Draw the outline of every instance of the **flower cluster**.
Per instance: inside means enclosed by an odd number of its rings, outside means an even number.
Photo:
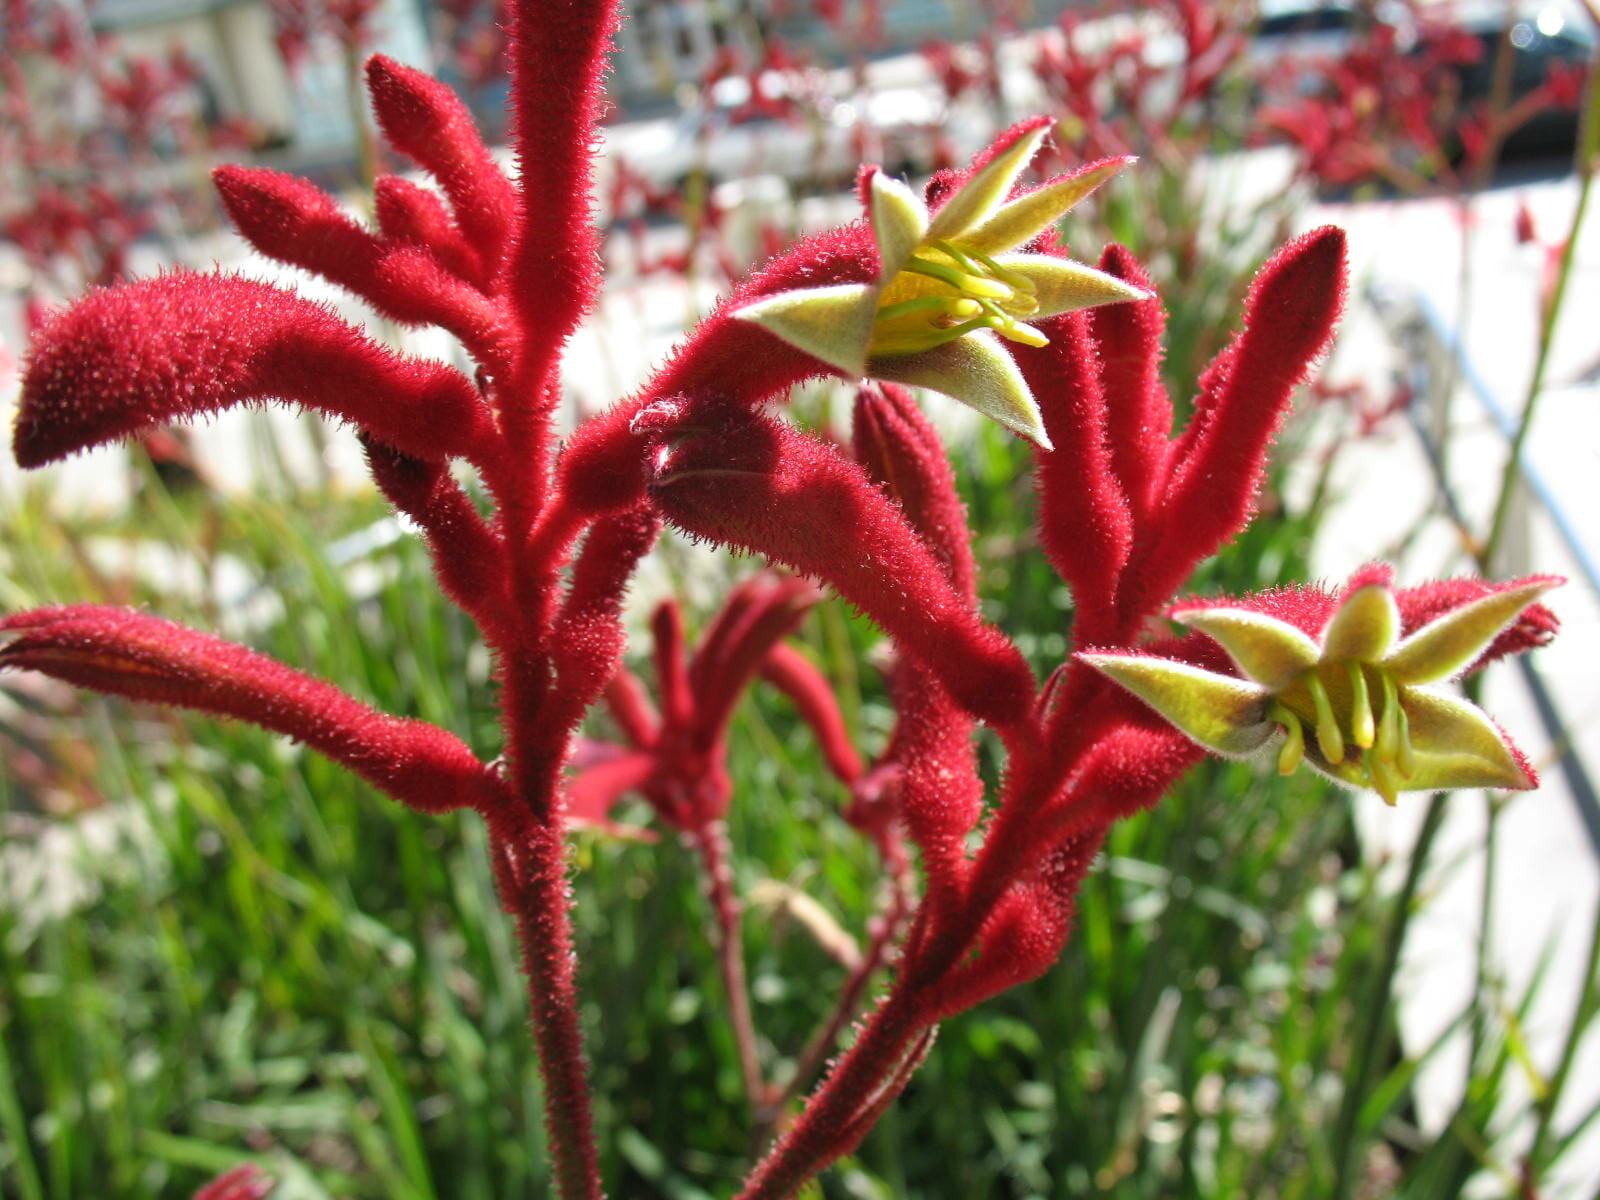
[[[249,721],[310,745],[397,800],[430,813],[468,807],[486,822],[497,883],[524,949],[557,1195],[602,1195],[572,954],[566,818],[599,818],[629,789],[700,848],[721,927],[722,958],[756,1124],[770,1126],[788,1093],[769,1086],[742,1002],[723,818],[732,795],[723,762],[733,704],[758,676],[789,695],[852,797],[846,816],[874,840],[895,887],[838,1008],[806,1052],[791,1088],[805,1087],[851,1019],[874,967],[897,955],[895,976],[852,1044],[748,1177],[744,1198],[789,1196],[860,1141],[917,1069],[940,1021],[1050,967],[1065,945],[1078,889],[1111,823],[1158,800],[1206,750],[1241,755],[1277,745],[1280,769],[1308,765],[1391,798],[1405,788],[1533,786],[1533,771],[1490,720],[1434,683],[1549,638],[1555,620],[1536,602],[1553,579],[1395,588],[1386,568],[1364,570],[1340,593],[1303,589],[1172,604],[1195,568],[1249,523],[1276,428],[1337,323],[1346,284],[1343,234],[1321,228],[1284,245],[1249,287],[1240,329],[1202,376],[1182,427],[1159,371],[1165,314],[1142,265],[1117,245],[1089,266],[1069,258],[1054,223],[1126,162],[1102,161],[1030,188],[1023,174],[1049,135],[1045,120],[1007,130],[967,171],[938,173],[922,195],[876,171],[862,175],[863,221],[793,244],[740,284],[637,393],[557,439],[564,345],[602,286],[589,207],[600,75],[616,14],[605,4],[518,0],[510,30],[516,178],[503,173],[449,88],[379,56],[366,69],[375,112],[388,143],[433,177],[437,191],[393,175],[377,179],[371,229],[310,183],[269,171],[229,167],[215,178],[234,225],[261,253],[328,278],[396,321],[448,330],[476,364],[474,373],[396,353],[292,291],[223,273],[178,272],[91,293],[42,328],[28,363],[13,450],[27,467],[243,403],[290,402],[355,426],[380,491],[427,539],[441,588],[476,624],[496,663],[504,744],[472,748],[444,729],[374,710],[335,687],[242,647],[141,614],[92,606],[40,609],[0,621],[0,668],[33,669],[95,690]],[[981,613],[968,518],[939,438],[904,383],[948,393],[1032,442],[1039,546],[1072,594],[1072,653],[1040,684],[1017,645]],[[656,707],[624,663],[624,591],[664,525],[791,571],[737,587],[690,655],[675,605],[654,617]],[[884,632],[895,729],[871,768],[850,741],[825,678],[784,641],[824,590],[847,600]],[[857,383],[850,446],[802,430],[778,408],[796,382],[819,375]],[[587,711],[605,702],[625,743],[599,753],[577,736]],[[1003,781],[989,791],[975,750],[978,725],[993,728],[1008,758]],[[457,479],[460,464],[478,473],[492,504],[487,517]],[[1192,632],[1151,641],[1147,630],[1168,613]],[[916,897],[903,843],[915,849],[921,877]]]

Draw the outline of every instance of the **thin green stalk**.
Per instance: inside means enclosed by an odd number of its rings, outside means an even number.
[[[1579,187],[1577,202],[1559,261],[1549,301],[1542,315],[1536,356],[1520,417],[1503,472],[1488,532],[1476,556],[1481,568],[1489,570],[1503,538],[1521,467],[1523,450],[1531,431],[1539,399],[1542,393],[1559,314],[1562,309],[1600,155],[1600,50],[1590,62],[1586,81],[1577,160]]]
[[[1371,976],[1357,1011],[1357,1025],[1350,1043],[1351,1053],[1333,1139],[1333,1150],[1337,1171],[1331,1200],[1349,1200],[1361,1176],[1363,1140],[1357,1127],[1360,1112],[1377,1068],[1377,1061],[1386,1044],[1385,1027],[1390,1015],[1388,1002],[1425,867],[1446,813],[1447,794],[1437,792],[1430,800],[1424,820],[1411,852],[1405,879],[1395,899],[1377,971]]]
[[[1546,1092],[1535,1104],[1538,1118],[1528,1160],[1535,1174],[1541,1169],[1540,1162],[1552,1134],[1555,1113],[1577,1055],[1577,1051],[1585,1033],[1600,1007],[1600,991],[1597,987],[1597,973],[1600,969],[1600,909],[1597,909],[1592,928],[1589,950],[1572,1019],[1568,1028],[1560,1059]]]

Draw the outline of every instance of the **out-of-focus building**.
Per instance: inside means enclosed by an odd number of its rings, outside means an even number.
[[[1002,17],[991,0],[883,0],[874,8],[864,0],[831,0],[840,10],[836,24],[821,18],[816,0],[627,0],[611,84],[612,97],[623,112],[659,112],[671,105],[684,82],[699,79],[720,56],[731,50],[753,63],[775,38],[805,59],[824,66],[841,65],[858,56],[905,52],[933,38],[967,39],[1008,27],[1023,28],[1050,20],[1059,12],[1064,0],[1010,0]],[[323,159],[350,155],[356,142],[348,63],[337,46],[313,40],[295,71],[289,71],[276,47],[273,9],[267,0],[97,0],[82,11],[97,32],[111,34],[127,53],[164,55],[177,45],[202,70],[198,85],[208,119],[245,119],[290,158]],[[451,63],[437,61],[429,32],[440,16],[435,0],[381,0],[374,13],[370,48],[451,77]],[[503,90],[491,86],[468,96],[491,130],[500,124]]]

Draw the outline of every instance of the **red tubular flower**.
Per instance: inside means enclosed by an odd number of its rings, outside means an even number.
[[[504,632],[511,613],[506,549],[502,538],[485,524],[476,507],[442,462],[412,458],[370,438],[362,439],[373,478],[387,499],[421,528],[427,538],[439,584],[459,606],[486,627]]]
[[[1157,499],[1157,489],[1165,464],[1174,412],[1161,380],[1162,340],[1166,320],[1159,298],[1102,307],[1088,312],[1089,333],[1098,352],[1106,425],[1105,441],[1111,453],[1112,468],[1136,526],[1145,521]],[[1131,284],[1149,289],[1151,280],[1127,248],[1112,243],[1103,252],[1100,269]]]
[[[1242,528],[1251,514],[1267,451],[1296,385],[1302,381],[1311,363],[1326,349],[1343,304],[1345,288],[1345,239],[1342,230],[1327,226],[1295,240],[1279,251],[1257,276],[1245,305],[1245,328],[1211,365],[1188,429],[1174,445],[1154,543],[1132,566],[1139,576],[1139,601],[1156,604],[1180,585],[1197,564]]]
[[[521,195],[520,222],[509,259],[508,292],[531,344],[527,348],[535,378],[542,381],[548,363],[594,301],[599,285],[599,244],[592,213],[594,140],[602,107],[601,82],[617,19],[617,5],[596,0],[549,0],[536,6],[520,4],[512,6],[509,54],[513,66],[510,98]]]
[[[26,371],[13,448],[19,465],[32,468],[175,419],[191,418],[244,403],[277,399],[302,404],[351,421],[375,438],[417,458],[483,457],[497,435],[490,416],[467,378],[440,364],[401,357],[379,346],[320,305],[266,284],[233,276],[207,276],[180,272],[92,293],[50,320],[38,336]]]
[[[486,292],[492,288],[493,273],[485,264],[494,262],[493,258],[486,258],[468,242],[436,194],[399,176],[386,175],[378,178],[374,186],[374,214],[383,237],[390,242],[408,242],[428,248],[448,270]]]
[[[853,449],[856,458],[884,491],[899,504],[908,521],[943,564],[949,580],[959,593],[976,601],[976,580],[971,545],[972,535],[945,451],[936,431],[907,391],[896,384],[885,384],[857,389],[853,419]]]
[[[760,676],[787,696],[816,737],[825,762],[833,774],[843,783],[853,784],[863,776],[863,767],[860,757],[849,737],[833,688],[816,666],[798,650],[780,641],[770,649],[761,664]]]
[[[275,171],[234,166],[219,168],[213,175],[225,208],[238,231],[262,253],[284,263],[306,269],[344,287],[369,302],[380,313],[404,324],[440,326],[457,335],[478,359],[492,361],[501,358],[508,334],[498,308],[479,290],[450,269],[429,247],[411,242],[387,244],[346,216],[332,196],[302,179]]]
[[[138,701],[178,706],[243,720],[307,744],[392,797],[422,812],[438,813],[461,807],[484,808],[503,799],[500,783],[457,737],[425,722],[394,717],[361,704],[332,685],[303,674],[252,650],[136,611],[88,605],[27,611],[0,620],[0,634],[10,638],[0,649],[0,669],[33,670],[81,687]]]
[[[1053,566],[1073,590],[1080,639],[1096,633],[1113,609],[1120,574],[1127,562],[1132,540],[1132,525],[1121,483],[1115,475],[1106,436],[1106,407],[1084,313],[1067,313],[1046,325],[1051,342],[1041,348],[1019,347],[1014,352],[1023,374],[1039,398],[1043,418],[1054,449],[1040,453],[1037,477],[1040,497],[1037,521],[1043,546]]]
[[[449,87],[417,70],[402,65],[383,55],[373,55],[366,64],[367,80],[375,115],[388,143],[434,176],[449,198],[461,233],[487,264],[499,264],[508,251],[519,204],[517,191],[495,162],[462,102]],[[573,126],[561,125],[558,136],[572,138]]]
[[[670,600],[658,607],[652,621],[660,715],[657,719],[632,673],[620,672],[607,688],[607,700],[630,746],[578,774],[569,785],[569,803],[592,820],[629,790],[640,790],[664,822],[687,833],[702,833],[724,817],[733,790],[725,765],[727,729],[737,700],[821,596],[812,585],[796,577],[776,578],[756,576],[735,589],[706,631],[692,661],[687,661],[681,613]],[[820,699],[826,683],[797,669],[792,657],[779,658],[775,673],[800,691],[802,714],[836,743],[823,749],[835,761],[851,764],[839,747],[844,735],[836,704]],[[860,774],[859,760],[854,760],[854,774]]]
[[[939,678],[958,702],[981,719],[1003,726],[1026,718],[1032,701],[1033,679],[1015,646],[976,616],[969,599],[954,591],[942,566],[896,508],[857,466],[826,445],[782,423],[724,407],[699,406],[659,433],[665,444],[658,456],[651,498],[666,517],[689,534],[763,554],[802,573],[825,580],[880,625],[911,656]]]
[[[276,1186],[276,1180],[266,1175],[255,1164],[245,1164],[217,1176],[195,1193],[192,1200],[264,1200]]]

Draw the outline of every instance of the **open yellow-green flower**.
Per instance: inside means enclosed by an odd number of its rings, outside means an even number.
[[[1098,164],[1007,201],[1019,176],[1043,141],[1046,130],[1034,127],[1000,150],[931,216],[914,191],[879,172],[871,176],[868,207],[880,265],[877,282],[794,289],[763,298],[734,312],[850,376],[877,378],[940,390],[1048,449],[1049,443],[1036,403],[1022,375],[996,336],[1038,347],[1048,340],[1029,323],[1068,311],[1150,297],[1146,291],[1086,265],[1050,255],[1017,252],[1131,160],[1121,159]]]
[[[1523,789],[1536,786],[1530,767],[1504,733],[1475,705],[1429,686],[1462,671],[1480,658],[1497,637],[1557,581],[1544,577],[1506,586],[1450,609],[1402,637],[1402,613],[1393,589],[1381,582],[1350,589],[1316,638],[1281,617],[1238,606],[1180,608],[1174,618],[1210,636],[1227,652],[1242,676],[1225,675],[1182,662],[1137,654],[1083,653],[1079,657],[1139,697],[1195,742],[1223,756],[1244,758],[1277,743],[1279,770],[1288,775],[1304,762],[1338,781],[1376,791],[1392,804],[1400,791],[1479,787]]]

